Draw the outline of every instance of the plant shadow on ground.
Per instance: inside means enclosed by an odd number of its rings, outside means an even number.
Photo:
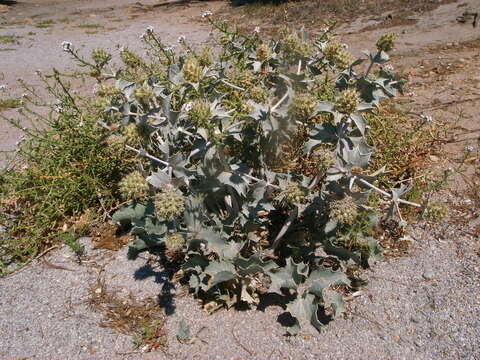
[[[175,312],[176,308],[174,296],[175,285],[172,280],[175,270],[163,267],[159,270],[153,268],[151,264],[145,264],[145,265],[136,270],[134,274],[134,280],[144,280],[148,278],[153,277],[155,282],[161,285],[161,291],[158,296],[157,300],[159,304],[164,310],[167,316],[171,315]]]

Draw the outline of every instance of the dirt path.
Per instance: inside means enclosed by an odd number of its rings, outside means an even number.
[[[176,46],[178,35],[185,35],[192,44],[202,44],[208,37],[210,28],[200,21],[202,12],[219,7],[220,2],[194,3],[190,6],[150,7],[160,1],[152,0],[137,2],[130,0],[21,0],[6,13],[0,13],[0,83],[8,86],[8,91],[1,91],[0,96],[20,97],[23,92],[16,80],[21,79],[32,85],[40,85],[36,71],[48,72],[54,67],[60,70],[72,69],[73,62],[67,54],[62,51],[61,42],[70,40],[82,55],[87,56],[93,48],[103,48],[114,54],[118,54],[120,46],[127,46],[135,51],[143,52],[144,48],[139,38],[148,26],[153,26],[166,42]],[[4,120],[0,120],[0,142],[2,150],[9,150],[13,148],[20,135],[18,131],[8,126]],[[5,116],[15,116],[16,110],[5,112]]]
[[[480,218],[475,196],[467,192],[464,174],[457,173],[450,188],[463,191],[443,191],[435,196],[451,205],[450,216],[440,224],[419,223],[411,227],[405,240],[411,243],[410,255],[379,264],[366,276],[370,283],[350,305],[346,317],[333,322],[321,335],[310,329],[297,338],[285,338],[283,328],[275,321],[282,311],[278,306],[266,306],[264,311],[220,311],[208,317],[193,299],[165,280],[165,274],[146,259],[140,258],[134,262],[126,260],[125,251],[115,252],[87,248],[88,263],[79,266],[66,248],[44,257],[49,263],[39,261],[22,272],[0,281],[0,359],[250,359],[480,359],[480,245],[479,240]],[[392,65],[410,78],[407,92],[399,100],[405,110],[431,117],[433,121],[457,122],[457,126],[447,147],[449,156],[430,159],[435,165],[458,167],[461,162],[468,176],[478,172],[479,137],[480,121],[477,110],[480,96],[480,29],[454,21],[464,8],[477,4],[472,0],[443,5],[433,11],[418,15],[418,21],[387,29],[399,33],[398,48],[393,54]],[[73,8],[64,1],[49,2],[41,18],[75,18],[71,24],[56,24],[50,29],[36,29],[33,24],[8,26],[1,29],[0,34],[38,32],[32,39],[22,38],[14,51],[0,52],[0,61],[7,83],[13,87],[15,78],[21,76],[34,81],[33,71],[38,68],[68,67],[69,63],[58,44],[65,39],[84,46],[82,52],[98,46],[114,48],[117,42],[133,46],[147,25],[152,25],[173,44],[180,33],[201,42],[208,36],[208,29],[195,22],[187,24],[191,16],[200,14],[204,7],[196,5],[186,9],[163,9],[139,14],[133,21],[116,22],[112,20],[130,16],[129,2],[117,0],[110,5],[106,2],[81,1],[82,16],[75,17]],[[169,346],[167,351],[147,354],[131,353],[132,345],[130,338],[98,325],[101,315],[88,308],[87,301],[99,278],[125,298],[129,291],[141,297],[162,295],[169,310],[166,325]],[[361,31],[366,25],[376,25],[361,19],[340,29],[353,52],[370,47],[384,29]],[[174,336],[181,318],[189,323],[196,338],[190,345],[180,344]],[[106,28],[90,35],[75,25],[84,24],[103,24]],[[15,19],[34,15],[32,0],[22,14],[15,13]],[[114,4],[115,11],[100,12]],[[184,19],[182,24],[171,15]]]

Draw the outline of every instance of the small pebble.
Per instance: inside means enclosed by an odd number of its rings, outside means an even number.
[[[422,277],[426,280],[430,280],[434,278],[434,273],[431,271],[427,271],[429,270],[425,271],[422,275]]]

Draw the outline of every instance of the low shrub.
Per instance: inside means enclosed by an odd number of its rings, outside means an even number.
[[[182,53],[174,52],[149,27],[142,37],[148,47],[148,58],[143,58],[126,48],[121,49],[122,67],[112,70],[107,66],[113,57],[102,49],[93,50],[90,59],[82,58],[72,44],[65,42],[63,47],[97,83],[94,97],[80,105],[56,72],[53,77],[62,91],[56,95],[61,101],[47,129],[34,134],[20,150],[29,167],[12,173],[21,176],[21,184],[12,188],[11,174],[6,174],[7,194],[31,206],[29,214],[46,213],[52,228],[56,228],[69,216],[99,205],[109,210],[120,198],[127,203],[113,214],[113,221],[134,236],[128,256],[147,250],[159,253],[165,266],[172,268],[209,311],[241,304],[258,305],[263,294],[275,293],[283,299],[293,319],[287,330],[291,334],[298,333],[302,324],[309,323],[318,329],[345,310],[344,296],[364,283],[354,274],[381,258],[382,251],[372,234],[379,215],[369,204],[372,190],[389,204],[389,216],[400,215],[401,203],[413,204],[401,199],[407,187],[382,189],[375,185],[376,178],[383,173],[382,155],[377,156],[367,119],[377,113],[382,100],[396,95],[402,84],[394,73],[377,67],[390,59],[386,52],[393,47],[393,35],[385,34],[377,43],[377,50],[363,59],[355,59],[332,33],[330,24],[313,40],[305,31],[295,32],[283,31],[279,41],[266,40],[256,30],[248,37],[212,20],[208,12],[204,16],[219,31],[218,48],[196,50],[181,36]],[[131,156],[137,157],[134,169]]]
[[[150,48],[151,60],[144,60],[124,48],[121,55],[125,65],[107,78],[101,86],[113,88],[106,108],[110,115],[106,125],[113,129],[111,136],[139,157],[142,167],[121,181],[122,193],[132,201],[115,213],[112,219],[122,226],[130,227],[134,240],[129,251],[132,257],[147,249],[162,254],[164,265],[176,268],[196,296],[202,299],[207,312],[241,303],[256,306],[262,294],[275,293],[283,297],[294,321],[288,329],[291,334],[298,332],[302,323],[309,322],[318,329],[324,324],[319,318],[330,319],[345,311],[343,296],[362,282],[351,275],[353,267],[367,267],[381,256],[381,250],[371,232],[377,221],[375,210],[367,205],[372,188],[390,201],[392,214],[398,213],[404,188],[383,191],[374,185],[375,177],[383,171],[369,167],[375,149],[367,141],[369,130],[366,114],[375,112],[382,99],[394,96],[402,84],[391,71],[373,73],[374,66],[388,61],[387,51],[393,46],[393,35],[387,34],[380,39],[375,53],[367,53],[368,66],[362,70],[356,70],[366,59],[354,59],[328,28],[313,41],[306,32],[291,33],[285,30],[280,41],[265,40],[256,32],[250,37],[211,21],[219,31],[219,51],[215,54],[194,50],[183,37],[178,40],[186,51],[179,55],[162,43],[151,28],[142,36]],[[74,49],[69,49],[72,56],[79,57]]]

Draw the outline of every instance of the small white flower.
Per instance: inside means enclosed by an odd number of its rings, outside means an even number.
[[[63,113],[64,111],[64,109],[62,105],[61,105],[59,100],[57,100],[58,103],[53,106],[55,112],[59,113]]]
[[[153,33],[154,31],[153,25],[152,27],[151,25],[146,28],[146,33],[149,34]]]
[[[475,148],[473,147],[475,146],[470,145],[466,145],[468,146],[464,146],[466,147],[464,148],[466,152],[473,152]]]
[[[178,43],[182,43],[185,42],[186,38],[184,35],[182,35],[178,37],[177,41]]]
[[[36,71],[35,69],[35,73],[37,76],[41,76],[42,75],[42,71],[38,69]]]
[[[383,69],[386,71],[393,71],[394,69],[394,67],[392,65],[388,64],[384,66],[383,65]]]
[[[8,86],[5,84],[1,84],[0,86],[0,90],[6,90]]]
[[[27,98],[28,96],[28,94],[26,93],[22,93],[21,96],[23,98]]]
[[[258,26],[256,26],[253,31],[254,33],[259,34],[260,32],[260,27]]]
[[[433,120],[432,116],[428,115],[421,114],[421,118],[426,122],[432,122]]]
[[[183,110],[186,112],[190,112],[190,111],[193,107],[193,102],[192,101],[185,103],[183,106]]]
[[[211,16],[212,16],[212,12],[210,11],[206,11],[202,14],[202,18],[207,18]]]
[[[26,140],[26,137],[23,135],[22,135],[15,144],[15,146],[18,146]]]
[[[73,44],[72,43],[67,41],[63,41],[61,45],[63,49],[63,51],[68,52],[72,51]]]

